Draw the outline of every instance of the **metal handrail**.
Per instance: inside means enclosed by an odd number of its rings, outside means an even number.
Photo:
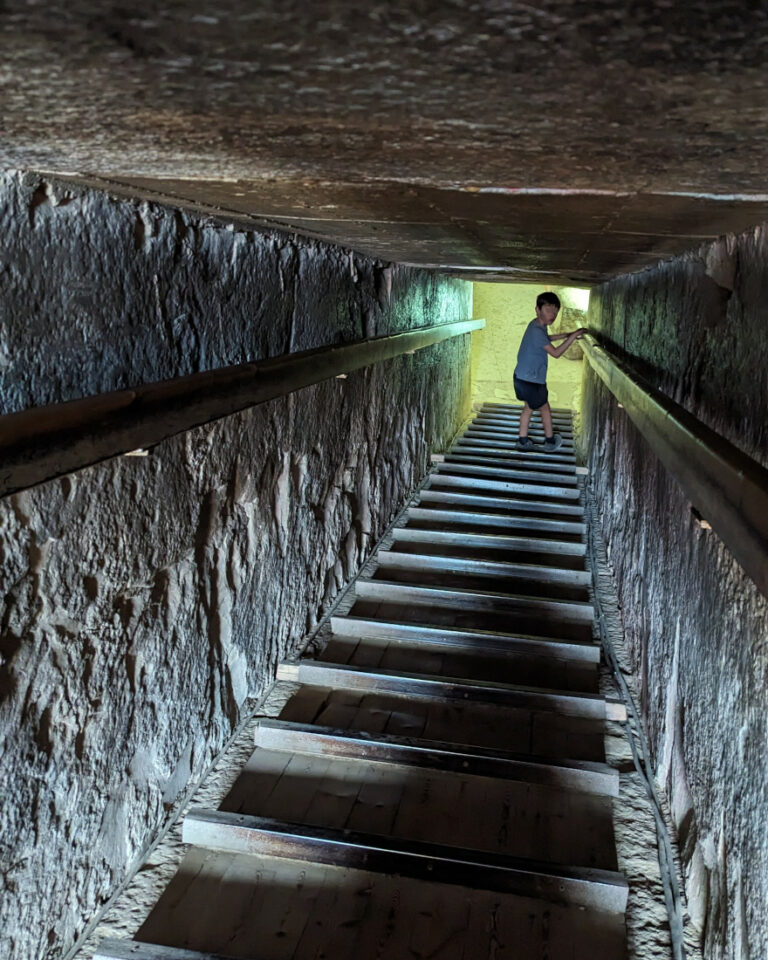
[[[483,328],[485,320],[466,320],[426,327],[404,333],[304,351],[223,368],[72,401],[63,402],[0,416],[0,496],[5,496],[119,455],[154,445],[173,436],[322,381]]]
[[[663,464],[676,479],[695,508],[714,530],[764,596],[768,596],[768,470],[662,393],[592,336],[585,336],[580,342],[589,363],[617,400]]]

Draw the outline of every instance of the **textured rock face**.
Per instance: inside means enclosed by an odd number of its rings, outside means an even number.
[[[619,585],[624,618],[659,780],[666,791],[679,834],[690,912],[701,933],[706,958],[768,956],[768,797],[765,772],[768,767],[768,605],[713,532],[699,527],[687,500],[591,370],[585,380],[583,416],[593,475],[603,506],[602,522]],[[654,270],[618,280],[593,291],[590,322],[617,345],[645,363],[645,372],[661,389],[764,465],[768,462],[766,424],[768,346],[765,337],[765,305],[768,294],[768,233],[759,228],[749,234],[724,240]]]
[[[28,958],[60,956],[118,884],[190,785],[198,779],[274,673],[275,664],[307,634],[344,582],[354,574],[404,497],[426,470],[429,453],[449,439],[469,405],[467,336],[319,385],[161,443],[143,457],[122,457],[0,501],[0,571],[3,599],[0,671],[3,790],[0,917],[2,956]],[[31,177],[6,177],[1,193],[2,409],[9,411],[235,362],[472,315],[470,285],[352,257],[345,252],[276,235],[239,234],[160,208],[144,208],[87,192],[64,193]]]
[[[684,7],[656,0],[615,5],[599,0],[513,4],[492,0],[462,0],[360,5],[349,0],[220,1],[215,10],[200,2],[160,5],[143,0],[99,6],[79,0],[41,5],[16,3],[0,25],[0,85],[6,86],[0,164],[48,169],[219,178],[304,177],[486,183],[590,189],[764,192],[766,76],[764,38],[768,17],[760,4],[690,0]]]

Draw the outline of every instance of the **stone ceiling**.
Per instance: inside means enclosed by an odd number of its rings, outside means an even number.
[[[258,2],[239,0],[123,4],[10,2],[0,22],[0,167],[33,169],[107,187],[117,194],[163,200],[242,224],[277,226],[338,242],[372,255],[490,278],[543,279],[589,283],[639,269],[726,232],[740,231],[768,218],[765,166],[768,149],[768,8],[759,2],[546,0],[540,3],[456,0],[356,4],[345,0]]]

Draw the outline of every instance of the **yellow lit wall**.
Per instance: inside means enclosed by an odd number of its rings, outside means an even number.
[[[475,283],[473,295],[473,317],[486,319],[486,329],[472,334],[472,398],[474,403],[488,401],[517,403],[511,383],[520,341],[527,325],[535,315],[535,297],[545,289],[553,290],[561,299],[563,307],[551,332],[564,332],[584,324],[588,302],[588,291],[576,288],[545,286],[534,284]],[[575,346],[559,359],[549,358],[547,383],[551,406],[577,410],[582,371],[581,351]],[[570,359],[574,353],[579,359]]]

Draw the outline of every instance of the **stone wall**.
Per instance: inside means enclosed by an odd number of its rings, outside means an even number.
[[[0,894],[0,954],[21,960],[62,955],[117,886],[265,688],[279,660],[299,645],[346,581],[357,571],[376,539],[469,409],[469,337],[463,337],[307,389],[163,442],[141,457],[120,457],[0,501],[0,579],[2,586],[0,669],[0,767],[3,771]],[[276,234],[241,233],[170,210],[126,203],[26,176],[6,175],[0,182],[0,406],[6,412],[300,349],[472,316],[470,284],[373,262],[347,252]]]
[[[768,780],[768,603],[731,557],[714,532],[700,527],[687,499],[589,367],[584,386],[583,426],[593,478],[602,507],[602,522],[619,588],[641,701],[659,780],[666,792],[679,836],[690,914],[701,933],[706,958],[754,958],[768,956]],[[652,270],[612,281],[592,292],[589,323],[629,357],[663,391],[761,463],[768,466],[768,348],[766,314],[768,299],[768,230],[760,228],[736,238],[730,237]]]

